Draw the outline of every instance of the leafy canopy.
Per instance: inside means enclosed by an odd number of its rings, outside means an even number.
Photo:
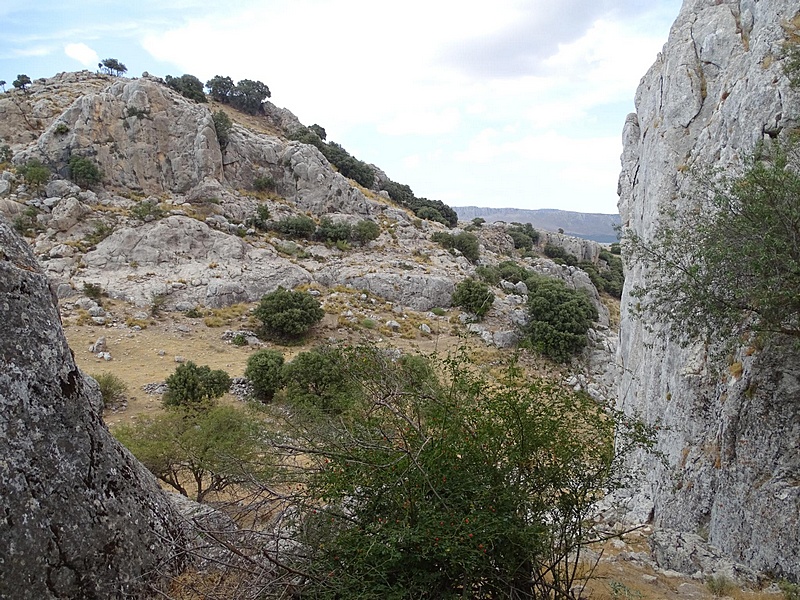
[[[290,567],[306,574],[303,593],[316,599],[455,598],[570,598],[578,581],[575,568],[581,549],[597,538],[588,524],[598,499],[624,483],[623,458],[631,448],[649,445],[648,433],[616,413],[609,413],[589,397],[537,379],[527,380],[511,365],[498,381],[488,378],[459,356],[438,365],[419,355],[399,358],[377,348],[346,348],[340,365],[345,380],[357,382],[361,391],[338,418],[315,421],[292,419],[285,426],[292,440],[305,440],[296,450],[310,467],[303,485],[308,501],[299,503],[292,528],[305,550]]]
[[[215,399],[220,397],[230,388],[231,382],[230,378],[224,370],[212,370],[208,365],[198,366],[193,361],[187,361],[186,363],[178,365],[173,374],[166,379],[167,391],[163,397],[164,407],[175,408],[205,410],[212,406]]]
[[[800,148],[796,139],[786,142],[776,141],[759,146],[747,162],[741,175],[711,175],[704,179],[695,204],[685,210],[674,213],[645,239],[631,230],[624,232],[623,243],[632,261],[647,268],[646,281],[631,292],[637,302],[633,307],[634,313],[668,325],[667,331],[677,340],[685,344],[696,340],[730,342],[745,332],[787,335],[800,338]]]
[[[254,314],[262,323],[262,333],[269,337],[274,336],[280,338],[297,338],[303,336],[317,323],[323,318],[324,312],[316,298],[306,291],[289,291],[280,286],[278,289],[263,296]]]
[[[457,284],[452,298],[452,302],[455,306],[459,306],[472,313],[480,320],[488,313],[495,299],[495,297],[486,284],[471,278],[468,278]]]

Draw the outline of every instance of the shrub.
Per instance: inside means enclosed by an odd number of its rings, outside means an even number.
[[[54,133],[58,135],[63,135],[67,134],[70,130],[69,126],[65,123],[62,122],[57,125],[54,130]]]
[[[192,360],[177,366],[175,372],[166,379],[167,391],[162,398],[165,407],[172,408],[195,409],[206,410],[213,405],[214,400],[220,397],[229,390],[231,383],[230,377],[224,370],[211,370],[209,366],[197,366]]]
[[[270,220],[270,212],[268,206],[264,204],[261,204],[256,207],[254,215],[247,219],[245,224],[250,227],[252,227],[261,231],[267,231],[270,227],[269,218]]]
[[[498,266],[501,278],[514,283],[528,279],[533,273],[524,267],[513,261],[503,261]]]
[[[4,164],[10,162],[13,156],[10,146],[7,144],[3,144],[0,148],[0,164]]]
[[[479,245],[478,238],[473,234],[469,232],[463,232],[456,235],[449,234],[445,232],[435,232],[431,237],[432,241],[439,243],[444,249],[455,249],[461,252],[466,258],[472,262],[478,261],[479,256]]]
[[[561,247],[553,244],[547,243],[544,248],[543,251],[545,255],[560,264],[566,264],[570,266],[577,266],[579,261],[576,257]]]
[[[508,229],[508,233],[514,242],[515,248],[523,250],[530,250],[539,243],[540,236],[539,232],[533,228],[530,223],[513,223]]]
[[[362,246],[369,242],[378,238],[380,234],[380,228],[377,223],[367,218],[356,223],[352,230],[352,239],[357,242]]]
[[[145,200],[138,203],[132,208],[130,210],[131,216],[132,216],[143,221],[150,221],[162,218],[164,216],[164,212],[156,202],[155,202]]]
[[[104,372],[103,374],[93,375],[99,386],[104,407],[108,408],[124,400],[129,387],[122,379],[115,375],[109,372]]]
[[[651,444],[650,439],[588,397],[539,379],[525,380],[513,365],[496,381],[490,381],[476,368],[455,357],[434,368],[422,356],[394,360],[377,350],[350,349],[344,362],[351,379],[358,381],[361,393],[349,406],[346,416],[301,428],[293,439],[308,440],[305,454],[315,462],[304,489],[308,494],[290,525],[307,553],[295,567],[306,574],[299,596],[327,600],[347,598],[571,598],[580,581],[578,565],[585,548],[596,540],[596,533],[586,526],[596,512],[596,499],[624,485],[624,453]],[[615,428],[623,441],[619,455],[614,451]],[[433,372],[447,373],[440,383]]]
[[[258,176],[253,181],[253,186],[255,190],[260,192],[273,191],[275,188],[275,183],[274,179],[270,176]]]
[[[314,234],[316,230],[316,225],[310,217],[303,215],[289,216],[271,224],[272,229],[288,237],[302,239],[310,239]]]
[[[49,180],[51,172],[49,168],[45,166],[38,159],[31,159],[21,166],[17,167],[17,173],[22,175],[26,183],[38,189]]]
[[[486,284],[475,280],[470,277],[456,285],[452,300],[454,305],[459,306],[476,315],[479,320],[483,318],[488,312],[494,301],[495,297]]]
[[[283,374],[284,358],[281,352],[265,349],[257,352],[249,357],[244,375],[252,384],[255,398],[263,402],[268,402],[272,400],[275,394],[283,385]]]
[[[353,380],[347,376],[345,357],[339,347],[323,346],[299,354],[284,367],[283,376],[286,386],[286,400],[312,415],[330,415],[343,413],[354,401],[358,388]]]
[[[233,124],[227,113],[221,110],[219,110],[213,113],[212,118],[220,148],[224,150],[227,146],[229,142]]]
[[[102,175],[98,167],[91,159],[75,155],[72,155],[69,161],[69,170],[70,178],[79,185],[84,186],[88,186],[97,183],[101,180]]]
[[[82,287],[82,291],[85,296],[96,301],[100,301],[104,293],[101,285],[85,282]]]
[[[289,291],[279,286],[277,290],[263,296],[254,314],[262,323],[262,333],[268,336],[276,336],[280,338],[295,338],[303,336],[317,323],[323,318],[324,312],[316,298],[307,292],[299,291]]]
[[[501,279],[499,268],[494,265],[483,265],[476,267],[475,272],[476,277],[487,284],[494,286],[499,284]]]
[[[334,243],[342,241],[347,242],[350,238],[352,230],[348,222],[334,222],[327,217],[323,217],[318,228],[316,229],[315,236],[319,241]]]
[[[525,283],[528,287],[528,323],[522,327],[523,344],[558,362],[567,362],[571,356],[581,351],[586,346],[588,330],[597,316],[597,310],[584,292],[570,289],[560,280],[537,275],[529,278]]]
[[[522,327],[523,344],[558,362],[566,362],[573,355],[581,351],[587,345],[587,334],[592,322],[598,318],[597,311],[586,294],[580,290],[571,290],[560,280],[538,275],[526,279],[528,290],[528,323]]]
[[[202,83],[197,77],[189,74],[185,74],[179,77],[173,77],[170,75],[165,75],[165,81],[168,87],[176,91],[185,97],[199,103],[203,103],[207,102]]]

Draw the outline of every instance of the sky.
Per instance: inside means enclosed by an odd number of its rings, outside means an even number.
[[[33,79],[86,68],[94,71],[102,58],[116,58],[128,67],[128,76],[193,74],[204,82],[216,75],[262,81],[270,87],[273,104],[290,109],[305,125],[317,124],[355,157],[382,168],[393,181],[409,185],[417,196],[440,200],[452,206],[547,208],[598,213],[616,213],[621,135],[626,114],[634,110],[633,98],[638,84],[663,47],[682,0],[491,0],[230,0],[214,3],[203,0],[138,0],[134,3],[105,0],[56,1],[2,0],[0,11],[4,32],[0,39],[0,78],[10,83],[22,72]]]

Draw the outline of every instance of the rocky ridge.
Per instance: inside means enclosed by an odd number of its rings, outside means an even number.
[[[684,348],[657,333],[664,328],[632,319],[626,308],[634,301],[628,292],[648,275],[640,265],[628,269],[623,300],[619,357],[623,373],[618,386],[621,408],[662,427],[657,449],[664,454],[665,464],[653,457],[641,456],[637,467],[646,480],[633,505],[638,519],[652,518],[656,528],[696,534],[728,558],[756,570],[796,580],[800,578],[800,483],[800,457],[796,448],[800,427],[800,364],[796,350],[777,341],[762,349],[742,348],[730,359],[730,370],[715,371],[704,346]],[[642,81],[636,95],[636,112],[625,121],[619,206],[623,224],[646,240],[675,204],[691,206],[692,179],[690,166],[711,164],[724,169],[735,169],[760,140],[780,136],[800,126],[800,97],[782,72],[782,44],[799,23],[797,3],[787,0],[686,0],[661,55]],[[673,562],[686,572],[701,568],[685,556]],[[659,555],[670,562],[667,543]]]

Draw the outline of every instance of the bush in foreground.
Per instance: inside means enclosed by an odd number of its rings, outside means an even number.
[[[324,312],[316,298],[307,292],[299,291],[290,291],[280,287],[276,290],[263,296],[253,314],[262,322],[261,333],[266,336],[289,339],[302,337],[317,323],[323,318]]]

